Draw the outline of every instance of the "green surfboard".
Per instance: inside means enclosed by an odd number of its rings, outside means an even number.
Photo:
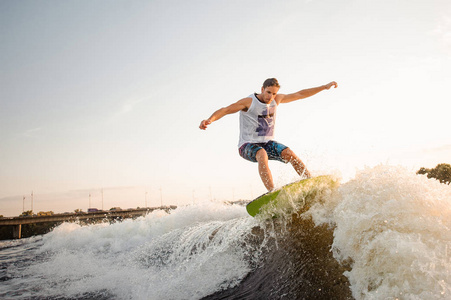
[[[254,217],[258,214],[262,212],[269,207],[277,207],[279,203],[282,198],[288,198],[281,196],[293,195],[301,193],[305,196],[310,195],[310,199],[315,196],[318,189],[326,188],[330,188],[336,186],[337,182],[332,176],[326,175],[311,178],[298,181],[288,184],[277,190],[263,194],[251,202],[247,204],[246,209],[249,214]]]

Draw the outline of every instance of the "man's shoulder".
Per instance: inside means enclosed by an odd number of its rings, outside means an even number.
[[[277,105],[279,105],[286,96],[285,94],[277,94],[274,100],[276,101]]]
[[[243,98],[237,102],[239,102],[245,104],[251,105],[250,104],[252,103],[253,99],[251,96],[250,96]]]
[[[242,108],[239,110],[247,112],[250,107],[251,107],[253,99],[249,96],[250,97],[241,98],[243,99],[238,100],[236,104],[240,105]]]

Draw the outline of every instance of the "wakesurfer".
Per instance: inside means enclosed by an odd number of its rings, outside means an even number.
[[[269,167],[268,160],[276,160],[285,163],[289,162],[301,177],[309,178],[312,176],[302,161],[290,148],[274,140],[274,132],[277,108],[280,103],[289,103],[298,100],[310,97],[324,90],[328,90],[332,87],[337,88],[338,84],[334,81],[327,84],[317,87],[306,89],[290,94],[278,94],[280,86],[276,78],[270,78],[264,81],[260,94],[255,93],[236,102],[226,107],[221,108],[216,111],[207,119],[202,121],[199,128],[204,130],[213,122],[218,120],[226,115],[240,112],[240,132],[238,148],[240,156],[247,160],[258,163],[258,170],[262,181],[268,191],[274,190],[274,185],[272,175]]]

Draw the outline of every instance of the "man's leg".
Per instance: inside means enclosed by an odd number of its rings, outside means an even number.
[[[304,164],[296,155],[290,148],[287,148],[282,151],[281,156],[284,160],[290,162],[294,168],[297,173],[302,177],[302,176],[306,176],[308,178],[312,177],[311,176],[310,172],[309,172]]]
[[[258,168],[260,177],[268,191],[270,191],[274,189],[274,185],[272,175],[270,169],[269,170],[268,157],[267,152],[263,149],[259,149],[256,155],[256,159],[258,163]]]

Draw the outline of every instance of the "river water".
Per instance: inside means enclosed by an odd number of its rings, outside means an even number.
[[[251,218],[243,206],[224,203],[208,202],[178,208],[170,212],[155,211],[145,217],[116,223],[85,226],[73,223],[62,224],[46,235],[24,239],[0,242],[0,299],[451,299],[451,187],[399,167],[378,166],[359,171],[353,179],[323,193],[308,206],[295,204],[294,214],[280,212],[278,218]]]

